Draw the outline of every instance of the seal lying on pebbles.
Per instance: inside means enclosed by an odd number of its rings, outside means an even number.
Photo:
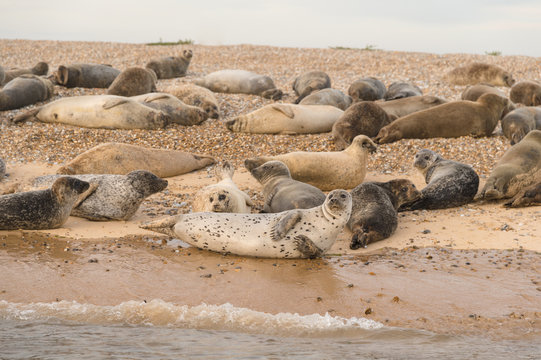
[[[445,159],[435,152],[424,148],[416,153],[413,166],[422,173],[425,178],[427,185],[421,192],[421,196],[418,200],[402,205],[399,210],[436,209],[441,209],[461,206],[472,202],[479,188],[479,177],[473,168],[468,165],[454,161]]]
[[[301,100],[315,91],[331,87],[331,80],[329,76],[324,72],[320,71],[310,71],[302,74],[295,79],[292,85],[292,87],[298,97],[295,101],[295,104],[299,104]]]
[[[161,178],[175,176],[187,173],[204,167],[212,164],[216,161],[212,157],[205,155],[197,155],[176,150],[154,149],[133,145],[121,143],[103,143],[84,152],[62,167],[58,169],[57,174],[66,174],[70,175],[79,174],[118,174],[122,175],[127,174],[135,170],[146,170],[151,172]]]
[[[350,249],[354,250],[363,247],[367,247],[368,244],[385,239],[392,235],[395,231],[398,223],[397,216],[397,210],[402,204],[417,200],[421,195],[412,182],[406,179],[396,179],[388,182],[366,182],[359,185],[351,191],[353,205],[351,215],[347,225],[353,233],[350,245]]]
[[[5,72],[2,66],[0,64],[0,87],[4,84],[5,74]]]
[[[446,103],[448,101],[434,96],[428,95],[423,96],[419,96],[407,97],[399,99],[380,102],[375,103],[379,106],[388,114],[397,118],[403,117],[412,113],[423,110]]]
[[[54,94],[54,86],[50,80],[34,75],[22,75],[7,83],[0,91],[0,111],[16,109],[42,101],[48,100]]]
[[[128,97],[155,92],[156,90],[156,84],[157,78],[155,73],[151,70],[138,67],[131,67],[121,72],[115,79],[109,87],[106,94],[113,95],[124,96]]]
[[[500,67],[495,65],[484,63],[475,62],[470,64],[456,68],[448,72],[444,77],[445,80],[456,85],[474,85],[480,83],[487,83],[496,86],[504,86],[511,87],[515,82],[511,74]]]
[[[512,199],[508,202],[503,205],[509,207],[523,207],[537,205],[541,205],[541,182],[537,182],[539,183],[533,185],[521,191]]]
[[[0,82],[0,86],[4,85],[8,83],[12,80],[20,76],[25,74],[34,75],[40,76],[47,75],[49,68],[48,64],[44,62],[38,62],[33,68],[25,69],[14,69],[8,70],[4,69],[4,77],[3,82]]]
[[[503,109],[507,106],[508,100],[494,94],[483,94],[476,102],[466,101],[455,101],[410,114],[394,121],[380,130],[376,138],[377,142],[381,144],[393,142],[402,139],[410,139],[415,138],[420,139],[440,137],[449,138],[464,136],[490,136],[498,123]]]
[[[346,110],[351,104],[352,100],[350,96],[346,95],[341,91],[336,89],[327,88],[320,90],[316,91],[304,98],[299,104],[302,105],[330,105],[338,108],[342,110]]]
[[[195,84],[206,88],[214,92],[223,93],[235,93],[257,95],[274,100],[278,100],[282,98],[283,94],[281,90],[277,89],[273,81],[270,77],[243,70],[232,70],[228,69],[214,72],[207,75],[203,78],[195,80]]]
[[[72,177],[87,182],[91,185],[89,190],[82,194],[79,198],[78,202],[71,211],[71,215],[97,221],[120,220],[127,220],[131,218],[138,209],[145,198],[153,194],[163,190],[167,187],[168,182],[145,170],[135,170],[126,175],[109,175],[111,174],[97,175],[92,174],[86,175],[77,175]],[[35,179],[33,183],[35,187],[49,186],[59,178],[67,177],[67,175],[46,175]]]
[[[423,96],[421,89],[417,86],[409,83],[403,82],[393,82],[388,88],[384,96],[384,101],[394,100],[408,97],[419,96]]]
[[[121,71],[108,65],[94,64],[87,64],[77,63],[66,66],[64,65],[60,65],[54,75],[55,80],[57,84],[70,88],[76,87],[91,88],[108,88],[121,72]]]
[[[523,104],[527,106],[537,106],[541,105],[541,84],[537,82],[533,81],[521,81],[512,86],[510,93],[510,99],[514,102]]]
[[[144,66],[148,69],[152,70],[156,75],[158,79],[167,79],[180,77],[185,76],[189,65],[193,56],[193,52],[190,50],[183,50],[182,55],[180,56],[172,56],[159,58],[155,59],[152,59]]]
[[[253,203],[248,194],[240,190],[232,180],[235,169],[231,163],[226,161],[222,166],[216,166],[214,170],[215,172],[215,177],[219,179],[218,183],[204,187],[196,193],[192,206],[192,212],[211,212],[234,213],[250,213]]]
[[[218,102],[213,92],[206,88],[189,83],[185,83],[178,85],[173,85],[166,88],[163,92],[171,94],[175,96],[186,104],[199,107],[206,111],[209,117],[215,119],[219,119],[220,115]]]
[[[353,82],[348,89],[348,93],[354,101],[352,102],[365,101],[373,101],[381,99],[385,96],[386,90],[385,84],[379,80],[373,77],[368,77],[366,78],[362,78]]]
[[[224,253],[231,253],[236,255],[272,258],[309,258],[320,257],[331,247],[349,219],[352,203],[351,196],[346,190],[334,190],[328,194],[323,205],[309,209],[296,209],[279,213],[265,214],[242,214],[214,213],[210,212],[185,214],[151,223],[140,227],[147,229],[168,234],[199,248]]]
[[[293,209],[306,209],[315,207],[324,203],[326,196],[321,190],[311,185],[292,179],[288,168],[282,161],[269,161],[258,167],[251,170],[252,175],[263,187],[263,195],[265,199],[263,211],[269,213],[275,213]]]
[[[480,96],[487,93],[492,93],[498,95],[502,97],[507,98],[506,94],[492,85],[488,84],[478,84],[469,86],[462,92],[461,97],[462,100],[477,101]],[[502,115],[502,119],[506,115],[511,111],[515,109],[515,107],[512,101],[508,101],[508,106],[503,110]]]
[[[0,158],[0,183],[3,180],[6,174],[6,169],[5,164],[2,158]]]
[[[506,115],[501,121],[502,130],[505,137],[510,140],[512,146],[513,145],[521,141],[524,136],[531,131],[536,129],[541,130],[541,108],[537,107],[523,107],[514,110]]]
[[[249,171],[271,160],[278,160],[284,162],[290,171],[292,178],[302,182],[308,183],[324,191],[332,190],[341,188],[348,189],[354,188],[364,180],[366,173],[366,165],[369,151],[371,153],[376,152],[376,145],[371,139],[364,135],[358,135],[345,150],[337,152],[317,152],[299,151],[273,156],[261,156],[245,160],[245,166]]]
[[[487,200],[491,200],[514,197],[521,190],[537,182],[541,179],[541,130],[532,130],[518,143],[508,149],[496,164],[489,177],[479,197]]]
[[[70,177],[66,177],[55,181],[50,189],[24,192],[0,196],[0,230],[5,230],[26,229],[30,230],[51,229],[60,227],[66,222],[72,210],[78,199],[79,195],[86,191],[89,187],[89,183]]]
[[[168,115],[172,123],[188,126],[194,125],[198,125],[207,120],[208,114],[202,109],[198,107],[189,105],[186,104],[173,95],[165,93],[153,93],[141,95],[131,97],[131,99],[139,102],[147,106],[162,112]]]

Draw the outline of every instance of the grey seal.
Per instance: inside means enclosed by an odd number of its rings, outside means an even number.
[[[4,78],[2,82],[0,82],[0,86],[4,85],[8,83],[14,79],[22,75],[33,75],[42,76],[47,75],[49,68],[48,64],[44,62],[38,62],[35,66],[31,68],[13,69],[8,70],[4,69]]]
[[[453,84],[458,85],[474,85],[480,83],[487,83],[496,86],[503,86],[512,87],[515,81],[510,73],[496,65],[477,62],[455,68],[448,72],[444,77],[444,79]]]
[[[108,88],[121,72],[121,71],[108,65],[75,63],[67,66],[63,65],[60,65],[54,74],[54,78],[57,84],[70,88],[76,87],[89,88]]]
[[[342,110],[346,110],[351,104],[352,100],[350,96],[346,95],[341,91],[336,89],[326,88],[314,92],[309,95],[300,101],[298,105],[330,105],[338,108]]]
[[[523,104],[527,106],[537,106],[541,105],[541,83],[534,81],[520,81],[512,86],[510,93],[510,99],[514,102]]]
[[[354,101],[352,102],[367,101],[373,101],[383,99],[387,90],[385,84],[381,81],[374,77],[366,77],[355,81],[350,85],[348,89],[348,93]]]
[[[4,86],[0,91],[0,111],[16,109],[50,99],[54,93],[54,86],[50,80],[34,75],[25,74],[15,78]]]
[[[180,100],[189,105],[200,107],[207,112],[209,118],[218,119],[220,116],[219,104],[213,92],[204,87],[189,83],[184,83],[179,85],[172,85],[164,89],[163,92],[171,94],[175,96]]]
[[[535,184],[522,190],[509,201],[503,204],[505,205],[503,206],[516,208],[517,207],[524,207],[528,206],[541,205],[541,181]]]
[[[169,116],[171,122],[174,123],[186,126],[198,125],[208,119],[208,115],[202,108],[186,104],[173,95],[165,93],[151,93],[130,97],[130,99],[137,101],[144,105],[159,111]]]
[[[298,97],[295,101],[295,105],[301,102],[300,101],[313,92],[319,90],[331,87],[331,79],[325,72],[321,71],[310,71],[302,74],[295,79],[292,85],[292,87]]]
[[[150,93],[156,91],[156,85],[157,77],[153,70],[137,67],[130,67],[120,73],[111,84],[108,89],[106,94],[130,97]]]
[[[282,98],[283,94],[281,90],[277,89],[272,79],[268,76],[257,74],[249,71],[241,70],[234,70],[228,69],[214,72],[207,75],[203,78],[195,80],[195,84],[206,88],[214,92],[221,93],[230,93],[256,95],[273,100],[278,100]]]
[[[514,110],[507,114],[501,121],[502,130],[505,137],[510,140],[512,146],[513,145],[521,141],[524,136],[531,131],[536,129],[541,130],[541,108],[537,107],[522,107]]]
[[[6,168],[5,163],[1,157],[0,160],[0,183],[3,180],[6,174]]]
[[[167,79],[180,77],[185,76],[190,63],[194,53],[190,50],[183,50],[182,55],[180,56],[172,56],[152,59],[144,66],[148,69],[151,69],[156,75],[158,79]]]
[[[384,101],[379,101],[375,103],[382,108],[389,116],[393,116],[397,118],[403,117],[412,113],[423,110],[443,104],[448,102],[444,99],[442,99],[435,96],[427,95],[421,96],[415,96],[402,98],[394,100]]]
[[[498,95],[502,97],[507,98],[506,94],[502,91],[490,84],[486,84],[480,83],[482,84],[470,85],[462,92],[461,97],[462,100],[477,101],[479,97],[487,93],[492,93]],[[506,116],[509,112],[515,109],[515,105],[512,101],[508,101],[508,104],[502,113],[502,118]]]
[[[384,96],[384,101],[394,100],[409,97],[418,96],[422,96],[422,90],[416,85],[404,82],[393,82],[388,88]]]

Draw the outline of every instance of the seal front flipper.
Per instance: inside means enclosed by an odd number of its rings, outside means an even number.
[[[282,215],[272,228],[270,236],[273,241],[278,241],[285,237],[288,232],[299,222],[302,217],[302,211],[297,210],[293,210],[287,212]]]
[[[106,101],[103,105],[103,108],[107,110],[119,105],[126,103],[129,101],[128,98],[120,98],[116,99],[110,99]]]
[[[284,104],[274,104],[273,103],[272,108],[282,113],[288,117],[292,119],[294,118],[294,113],[291,108],[291,106]]]
[[[173,229],[178,221],[180,216],[171,216],[170,217],[154,221],[149,223],[143,224],[139,226],[140,228],[157,232],[162,233],[168,235],[172,237],[177,237]]]
[[[91,195],[95,192],[99,185],[98,183],[94,182],[89,182],[90,185],[88,189],[84,192],[80,194],[76,202],[73,207],[73,209],[77,208],[79,205]]]
[[[308,258],[312,259],[317,257],[321,257],[323,255],[324,251],[317,247],[311,239],[304,235],[299,235],[294,237],[294,244],[296,245],[296,249],[301,253],[303,258]]]
[[[160,93],[156,93],[158,94],[150,94],[143,99],[143,102],[148,103],[162,99],[167,99],[169,98],[168,94]]]

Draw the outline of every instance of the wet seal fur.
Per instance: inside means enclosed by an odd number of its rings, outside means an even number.
[[[184,83],[179,85],[173,85],[166,88],[163,92],[171,94],[175,96],[186,104],[199,107],[206,111],[209,117],[217,120],[220,116],[219,104],[213,92],[204,87],[189,83]]]
[[[385,101],[401,99],[402,98],[417,96],[422,96],[422,90],[416,85],[404,82],[393,82],[388,88],[384,96]]]
[[[470,64],[456,68],[448,72],[444,77],[445,80],[456,85],[474,85],[480,83],[487,83],[491,85],[511,87],[515,81],[510,73],[498,66],[485,63],[474,62]]]
[[[34,75],[22,75],[7,83],[0,91],[0,111],[16,109],[50,99],[54,93],[54,86],[50,80]]]
[[[505,137],[510,140],[512,146],[513,145],[521,141],[527,133],[536,129],[541,131],[541,108],[537,107],[521,107],[523,108],[518,108],[507,114],[501,121],[502,130]]]
[[[48,64],[44,62],[38,62],[33,68],[25,69],[14,69],[8,70],[4,69],[4,77],[2,81],[0,81],[0,87],[8,83],[14,79],[20,76],[25,75],[32,75],[43,76],[47,75],[49,68]]]
[[[107,89],[107,94],[112,95],[124,96],[128,97],[151,93],[152,92],[156,92],[156,87],[157,77],[153,70],[137,67],[130,67],[119,74]]]
[[[295,79],[292,85],[292,87],[298,97],[294,103],[297,104],[303,99],[315,91],[331,87],[331,80],[329,76],[323,71],[310,71],[302,74]]]
[[[0,230],[8,230],[25,229],[30,230],[51,229],[61,227],[67,220],[72,210],[78,199],[79,195],[86,191],[89,187],[89,183],[70,177],[66,177],[55,181],[50,189],[24,192],[0,196]]]
[[[174,123],[186,126],[198,125],[208,119],[208,114],[200,107],[188,105],[183,102],[173,95],[165,93],[152,93],[130,97],[130,99],[138,101],[142,104],[164,113],[168,115],[172,123]]]
[[[328,194],[323,205],[309,209],[296,209],[278,213],[266,214],[257,214],[215,213],[209,212],[185,214],[161,220],[141,226],[142,228],[165,233],[199,248],[224,253],[229,253],[237,255],[271,258],[313,258],[321,256],[330,249],[350,217],[352,202],[350,194],[344,190],[334,190]]]
[[[326,197],[322,191],[311,185],[292,179],[288,168],[282,161],[269,161],[258,167],[251,170],[252,175],[263,187],[263,195],[265,199],[263,212],[274,213],[295,209],[307,209],[322,205]]]
[[[54,74],[54,78],[57,84],[70,88],[76,87],[89,88],[109,88],[118,75],[120,75],[121,71],[108,65],[96,64],[89,64],[77,63],[66,66],[64,65],[60,65]]]
[[[406,179],[395,179],[388,182],[366,182],[359,185],[351,191],[353,206],[348,226],[353,233],[350,245],[350,249],[355,250],[361,247],[367,247],[368,244],[388,238],[394,233],[398,225],[397,210],[402,204],[417,200],[421,195],[412,182]]]
[[[325,89],[319,90],[312,93],[300,101],[298,105],[328,105],[336,107],[342,110],[346,110],[351,104],[352,100],[350,96],[346,95],[341,91],[336,89],[327,88]]]
[[[510,93],[510,99],[514,102],[523,104],[527,106],[537,106],[541,105],[541,83],[534,81],[521,81],[512,86]]]
[[[516,196],[508,202],[504,203],[504,206],[513,208],[520,207],[532,206],[537,205],[541,205],[541,181],[525,189],[520,191]]]
[[[462,92],[461,97],[462,100],[477,101],[480,96],[487,93],[492,93],[498,95],[502,97],[507,98],[506,94],[492,85],[488,84],[477,84],[475,85],[470,85]],[[502,118],[508,114],[508,113],[516,108],[512,101],[508,101],[508,104],[502,113]]]
[[[353,102],[366,101],[373,101],[383,99],[387,90],[384,83],[376,78],[372,77],[366,77],[355,81],[349,86],[348,91],[349,96],[352,98]]]
[[[219,181],[215,184],[210,185],[203,188],[196,193],[192,205],[192,212],[210,212],[233,213],[251,213],[250,207],[254,205],[248,194],[240,190],[234,182],[232,178],[234,174],[235,168],[230,162],[226,161],[220,166],[215,166],[214,171],[215,176]]]
[[[235,93],[256,95],[273,100],[280,100],[283,95],[282,91],[277,89],[273,81],[270,77],[243,70],[234,70],[228,69],[211,73],[202,78],[195,81],[196,85],[204,87],[214,92],[223,93]]]
[[[419,111],[423,110],[446,103],[448,102],[443,99],[433,96],[428,95],[419,96],[407,97],[399,99],[386,101],[379,101],[375,103],[382,108],[389,116],[393,116],[399,118],[410,114]]]
[[[156,75],[158,79],[167,79],[181,77],[185,76],[190,63],[193,56],[192,50],[183,50],[182,55],[180,56],[173,56],[151,59],[145,66],[145,68],[152,70]]]

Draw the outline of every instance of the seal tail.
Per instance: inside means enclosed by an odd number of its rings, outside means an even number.
[[[216,166],[214,170],[215,177],[220,180],[229,179],[227,178],[232,179],[235,169],[233,165],[228,161],[226,161],[220,166]]]
[[[173,228],[177,222],[179,216],[170,216],[170,217],[154,221],[149,223],[141,224],[139,227],[143,229],[152,231],[165,234],[173,237],[177,237],[173,230]]]
[[[36,116],[39,112],[41,108],[37,108],[27,112],[14,117],[14,118],[11,119],[12,123],[17,123],[24,122],[31,118],[37,118],[37,116]]]

